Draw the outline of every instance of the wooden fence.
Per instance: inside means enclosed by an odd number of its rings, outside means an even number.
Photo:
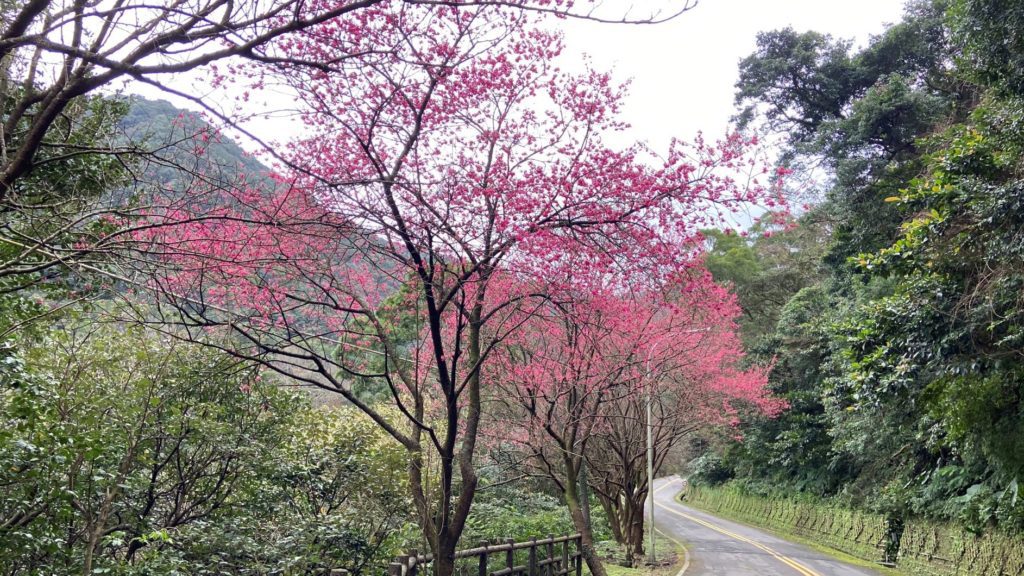
[[[456,552],[456,575],[464,576],[582,576],[581,535],[555,537],[550,535],[546,539],[515,542],[511,539],[499,544],[481,542],[478,547]],[[411,550],[406,554],[398,557],[389,565],[388,576],[427,576],[433,559],[431,554],[420,555],[416,550]]]

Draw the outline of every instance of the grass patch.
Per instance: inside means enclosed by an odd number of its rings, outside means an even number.
[[[889,567],[857,557],[792,532],[764,525],[751,523],[749,520],[735,516],[724,510],[713,511],[703,508],[699,504],[682,499],[683,493],[679,492],[675,497],[676,501],[689,507],[700,510],[731,521],[751,527],[804,546],[848,564],[872,569],[886,576],[914,576],[910,573]]]
[[[676,576],[683,563],[685,556],[679,545],[656,532],[655,542],[656,560],[654,565],[647,564],[637,567],[626,567],[626,556],[621,546],[613,541],[599,542],[594,546],[601,557],[608,576]]]

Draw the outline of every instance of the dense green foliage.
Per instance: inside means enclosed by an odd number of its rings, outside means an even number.
[[[407,452],[352,408],[313,408],[306,396],[262,379],[257,371],[209,349],[117,323],[96,323],[102,318],[95,309],[67,313],[57,328],[20,333],[0,350],[0,526],[0,554],[4,574],[63,573],[158,574],[310,574],[341,567],[355,574],[380,572],[398,551],[418,545],[406,489]],[[508,485],[484,490],[470,518],[466,539],[496,541],[574,532],[566,506],[539,487]],[[600,531],[608,532],[602,519],[596,519]]]
[[[54,130],[61,145],[45,146],[39,156],[40,165],[16,183],[11,194],[0,202],[0,300],[10,292],[25,289],[65,289],[69,280],[62,263],[75,262],[90,266],[103,260],[109,247],[102,242],[111,229],[107,208],[109,199],[117,190],[127,209],[134,203],[129,192],[132,171],[138,167],[131,155],[121,153],[116,143],[119,122],[127,113],[128,105],[120,99],[98,98],[80,98],[66,108]],[[0,73],[0,91],[5,97],[0,104],[0,110],[9,105],[6,78]],[[95,246],[95,250],[75,250],[82,245]],[[15,96],[20,92],[12,88],[8,95]],[[24,127],[17,126],[16,134],[20,135]],[[76,151],[69,153],[64,147],[71,147]]]
[[[742,63],[737,100],[747,107],[743,120],[785,130],[791,135],[783,161],[793,169],[824,168],[823,201],[801,216],[795,227],[767,239],[756,234],[744,242],[714,236],[711,269],[720,280],[732,283],[752,320],[743,326],[751,350],[776,364],[771,377],[774,388],[789,400],[792,409],[775,420],[756,419],[744,427],[744,443],[723,442],[717,456],[705,456],[699,478],[717,482],[732,477],[758,492],[807,492],[884,514],[894,521],[917,517],[956,521],[972,532],[996,526],[1013,531],[1024,529],[1024,502],[1018,496],[1018,482],[1024,470],[1024,328],[1024,103],[1020,89],[1020,7],[1010,1],[911,2],[905,18],[860,50],[826,36],[785,30],[760,35],[758,51]],[[782,237],[795,239],[781,257],[775,247]],[[820,244],[796,243],[800,237],[818,237]]]
[[[783,523],[801,514],[836,521],[814,533],[841,543],[858,522],[869,526],[870,538],[854,545],[894,553],[901,536],[921,556],[924,526],[934,521],[986,535],[991,543],[1024,531],[1024,309],[1024,3],[1007,0],[913,0],[904,18],[862,47],[823,34],[785,29],[760,34],[756,52],[742,61],[736,99],[739,125],[786,135],[781,163],[821,196],[792,226],[763,221],[743,235],[706,230],[706,264],[717,280],[732,286],[744,312],[741,329],[753,362],[772,365],[771,386],[790,408],[774,418],[752,416],[691,465],[695,483],[734,483],[716,505]],[[325,407],[219,350],[230,343],[187,344],[171,325],[150,332],[124,317],[154,323],[147,296],[111,279],[110,266],[125,252],[108,239],[157,188],[170,197],[228,182],[269,184],[264,167],[202,121],[163,102],[94,96],[75,98],[56,122],[34,169],[17,180],[0,216],[0,574],[318,574],[337,567],[356,574],[378,571],[398,549],[422,548],[408,492],[410,453],[355,409]],[[480,491],[467,522],[463,541],[521,539],[575,531],[563,502],[543,483],[505,483],[482,461]],[[376,315],[401,348],[421,332],[406,292],[384,299]],[[353,396],[387,416],[392,389],[379,379],[354,379]],[[426,494],[440,493],[439,462],[421,461]],[[787,500],[762,515],[751,492]],[[601,506],[591,506],[597,538],[609,536]],[[365,363],[375,374],[389,368],[375,355]],[[6,96],[24,91],[0,75]],[[366,354],[339,347],[335,354]],[[25,128],[15,123],[14,144]]]
[[[303,397],[262,381],[256,372],[217,353],[115,324],[96,324],[96,316],[64,319],[64,327],[19,342],[20,351],[7,346],[0,375],[0,456],[0,551],[5,574],[46,573],[299,573],[339,566],[358,573],[368,566],[376,568],[394,551],[396,530],[405,520],[407,505],[402,487],[406,463],[403,451],[354,412],[314,410]]]
[[[219,350],[230,343],[197,344],[168,325],[157,331],[142,327],[157,314],[147,292],[113,281],[105,273],[117,260],[115,254],[98,253],[83,261],[95,267],[6,268],[0,276],[0,574],[322,574],[333,568],[355,574],[379,574],[402,549],[427,547],[420,539],[408,491],[409,453],[359,411],[294,388]],[[75,167],[35,173],[33,183],[48,200],[66,200],[50,221],[6,213],[7,231],[47,233],[41,226],[56,226],[105,203],[142,201],[150,186],[185,190],[199,172],[208,180],[254,180],[266,170],[228,139],[208,136],[209,126],[162,101],[93,99],[78,118],[68,118],[84,146],[115,142],[138,153],[130,165],[100,154],[83,156]],[[518,539],[575,532],[565,504],[539,484],[498,484],[483,491],[470,517],[466,534],[468,541]],[[414,315],[403,312],[401,293],[382,304],[380,319],[402,324],[403,338],[415,336]],[[365,402],[387,404],[391,397],[385,386],[356,381]],[[97,218],[73,234],[99,234],[106,223]],[[0,260],[15,260],[20,251],[0,242]],[[607,533],[606,522],[596,517],[598,534]],[[79,168],[86,171],[81,179],[71,178]],[[195,135],[205,142],[195,150]],[[428,477],[439,474],[434,462]]]

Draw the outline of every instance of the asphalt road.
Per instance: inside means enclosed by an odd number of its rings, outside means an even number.
[[[681,478],[671,477],[655,480],[655,524],[663,534],[686,543],[689,554],[689,566],[685,571],[685,576],[713,575],[730,576],[877,576],[878,572],[847,564],[797,544],[786,541],[762,531],[717,517],[679,504],[674,498],[681,488]]]

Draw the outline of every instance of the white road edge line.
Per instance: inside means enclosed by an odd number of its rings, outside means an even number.
[[[684,560],[683,565],[680,570],[675,576],[683,576],[690,564],[690,557],[686,546],[681,542],[670,536],[661,530],[656,528],[655,531],[671,541],[681,548],[683,552]]]
[[[664,537],[675,543],[683,551],[684,559],[683,565],[680,570],[675,576],[683,576],[689,567],[690,563],[690,557],[686,545],[657,528],[652,526],[653,529]],[[678,475],[671,475],[669,480],[660,487],[654,490],[654,492],[651,497],[662,489],[672,484],[679,479]]]

